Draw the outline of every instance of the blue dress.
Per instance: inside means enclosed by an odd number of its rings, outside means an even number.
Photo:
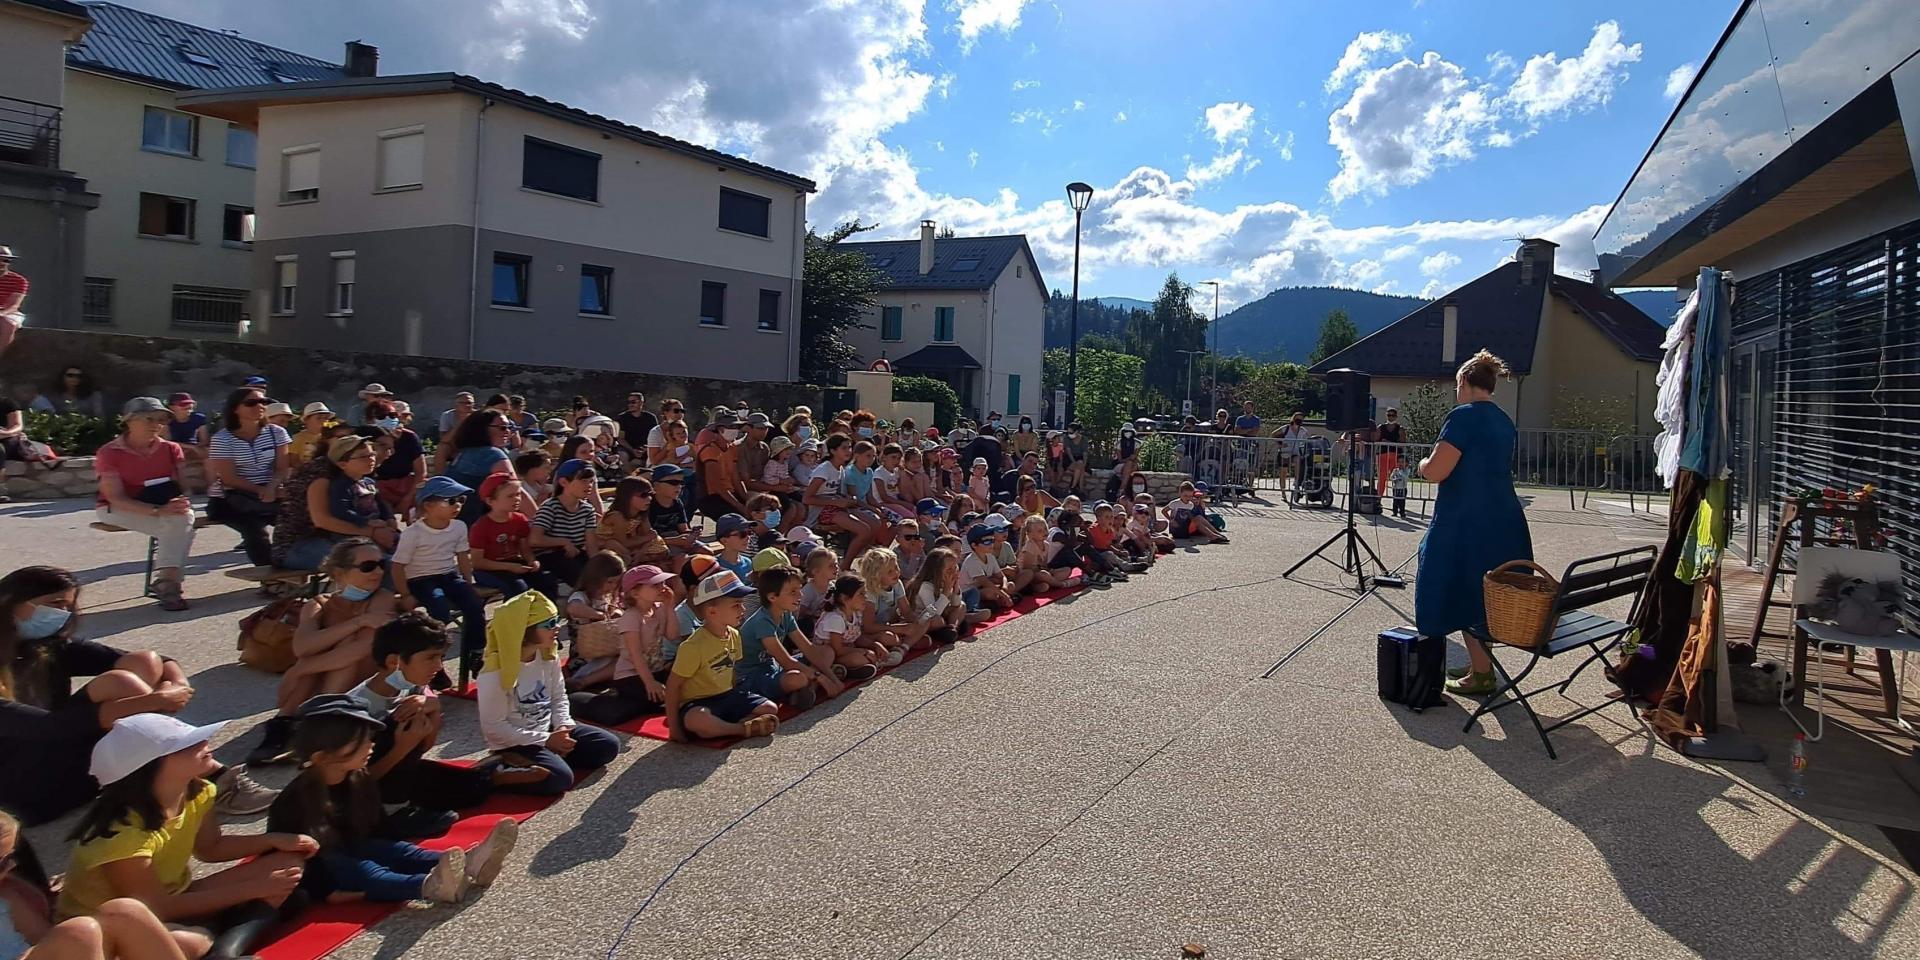
[[[1491,401],[1480,401],[1455,407],[1448,415],[1438,438],[1460,450],[1457,466],[1439,486],[1432,521],[1422,541],[1415,595],[1416,626],[1420,634],[1437,637],[1485,623],[1483,576],[1502,563],[1533,557],[1527,522],[1512,483],[1511,466],[1517,431],[1509,416]]]

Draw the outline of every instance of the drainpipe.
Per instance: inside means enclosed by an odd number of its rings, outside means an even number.
[[[993,396],[995,384],[994,373],[996,369],[995,358],[995,335],[997,331],[997,281],[990,287],[987,297],[987,360],[986,381],[981,411],[983,416],[994,408]]]
[[[472,193],[472,234],[469,265],[470,273],[468,315],[468,360],[476,359],[477,337],[478,260],[482,206],[482,179],[484,168],[486,119],[485,114],[495,102],[492,98],[485,98],[477,119],[474,159],[474,177]]]
[[[794,198],[794,222],[793,231],[795,243],[789,282],[789,322],[787,326],[787,381],[798,380],[798,357],[802,336],[800,326],[802,313],[801,296],[801,286],[804,269],[805,242],[804,209],[805,192],[796,188]]]

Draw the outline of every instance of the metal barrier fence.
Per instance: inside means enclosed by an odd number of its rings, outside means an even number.
[[[1345,507],[1345,496],[1356,487],[1385,501],[1384,509],[1392,513],[1402,500],[1404,509],[1426,514],[1435,495],[1435,485],[1417,476],[1417,465],[1433,451],[1433,444],[1385,444],[1362,442],[1356,455],[1346,440],[1315,429],[1306,439],[1288,440],[1171,432],[1156,434],[1174,444],[1176,470],[1213,485],[1217,498],[1229,503],[1251,498],[1302,506]],[[1581,494],[1596,492],[1626,493],[1633,508],[1637,496],[1661,494],[1651,437],[1634,435],[1609,436],[1596,431],[1518,430],[1512,468],[1516,485],[1567,489],[1570,506],[1582,505]]]

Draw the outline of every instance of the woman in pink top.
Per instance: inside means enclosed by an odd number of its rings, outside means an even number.
[[[96,510],[98,521],[146,534],[155,539],[153,591],[164,610],[179,611],[189,608],[182,594],[182,568],[192,544],[194,516],[180,473],[185,456],[181,447],[165,436],[172,413],[155,397],[135,397],[124,406],[122,434],[102,447],[96,454],[95,467],[98,479]]]

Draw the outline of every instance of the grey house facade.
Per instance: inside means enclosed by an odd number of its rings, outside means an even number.
[[[251,319],[241,338],[291,346],[343,346],[410,356],[445,357],[746,380],[785,381],[795,377],[806,196],[815,188],[807,179],[470,77],[434,74],[262,87],[183,96],[183,108],[259,128]]]

